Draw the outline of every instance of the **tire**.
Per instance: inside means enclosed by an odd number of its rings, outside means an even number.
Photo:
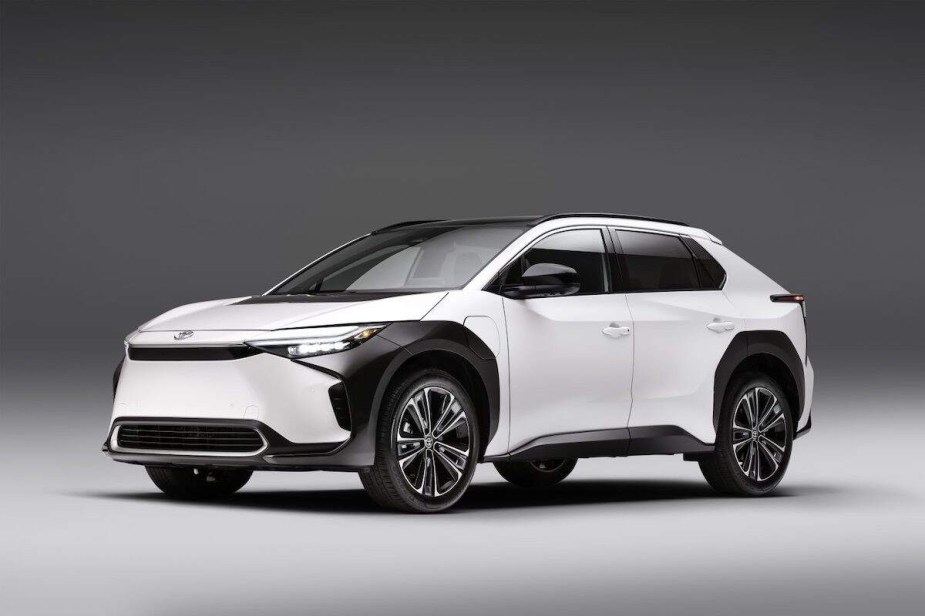
[[[515,485],[526,488],[549,487],[562,481],[570,474],[577,464],[577,459],[558,459],[554,460],[543,460],[519,462],[498,462],[493,465],[503,478]]]
[[[165,467],[147,466],[146,471],[153,482],[163,493],[172,498],[186,500],[211,500],[229,496],[237,491],[247,483],[252,474],[252,470],[226,470],[186,467]]]
[[[440,370],[428,369],[415,372],[390,388],[385,396],[378,423],[374,466],[360,473],[361,482],[372,499],[382,507],[405,512],[426,513],[443,511],[454,505],[463,495],[473,477],[479,452],[479,426],[471,398],[463,386],[449,374]]]
[[[791,456],[793,441],[793,427],[791,410],[782,389],[775,380],[763,374],[745,374],[733,382],[727,390],[720,416],[714,453],[699,462],[702,473],[710,485],[720,493],[739,496],[762,496],[768,494],[779,484],[785,473]],[[753,430],[754,416],[750,409],[755,406],[759,409],[757,430]]]

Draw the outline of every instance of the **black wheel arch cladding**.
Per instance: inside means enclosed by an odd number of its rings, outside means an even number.
[[[402,321],[391,323],[376,335],[352,350],[297,361],[342,379],[345,387],[351,416],[351,443],[348,447],[357,447],[356,453],[365,458],[367,451],[371,465],[375,442],[375,431],[381,406],[388,387],[397,373],[410,362],[431,352],[447,353],[466,363],[480,380],[486,394],[488,423],[484,447],[497,431],[500,411],[500,388],[497,361],[487,345],[476,335],[460,323],[448,321]],[[478,405],[477,395],[472,397]]]
[[[778,383],[787,393],[792,393],[796,403],[796,409],[791,409],[794,414],[794,430],[804,411],[805,391],[805,378],[803,364],[792,342],[783,332],[770,330],[742,331],[734,337],[718,364],[715,372],[714,383],[713,422],[714,428],[718,429],[721,410],[728,387],[734,375],[742,366],[763,356],[769,356],[784,364],[792,379],[794,391],[788,392],[790,383]]]

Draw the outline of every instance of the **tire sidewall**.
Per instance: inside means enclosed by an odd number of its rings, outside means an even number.
[[[388,428],[384,431],[380,431],[380,452],[383,456],[390,479],[403,500],[413,509],[419,511],[442,511],[454,505],[464,494],[474,474],[480,449],[478,421],[471,398],[463,386],[455,379],[445,372],[437,370],[428,370],[417,374],[405,381],[391,396],[382,425]],[[408,484],[399,467],[396,451],[395,435],[402,410],[411,396],[423,388],[432,386],[439,387],[447,390],[455,397],[462,407],[470,426],[470,449],[472,453],[461,479],[448,493],[435,498],[426,498],[414,491]]]
[[[536,467],[532,461],[504,462],[495,462],[495,468],[504,479],[517,486],[528,488],[540,488],[553,486],[565,479],[574,470],[578,459],[568,458],[563,460],[560,465],[550,470],[542,470]]]
[[[717,437],[718,453],[721,463],[727,467],[729,477],[743,493],[755,496],[767,494],[777,486],[785,475],[793,451],[793,416],[785,394],[780,386],[771,378],[758,374],[748,374],[741,377],[730,387],[724,401],[719,426],[719,433]],[[786,451],[778,469],[770,478],[760,482],[747,477],[740,469],[733,450],[732,439],[732,424],[737,403],[746,391],[759,386],[769,390],[777,397],[785,423],[786,429],[785,433]]]
[[[241,489],[251,478],[253,471],[244,469],[234,470],[197,469],[196,467],[169,467],[147,466],[146,470],[149,476],[156,486],[169,496],[189,500],[206,500],[227,497]],[[209,481],[206,476],[212,474],[214,481]]]

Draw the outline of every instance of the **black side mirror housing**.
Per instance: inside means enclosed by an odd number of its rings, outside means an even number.
[[[504,285],[501,290],[501,295],[514,299],[524,299],[571,295],[577,293],[580,287],[580,282],[578,274],[575,269],[564,265],[551,263],[539,263],[529,267],[524,273],[518,283]]]

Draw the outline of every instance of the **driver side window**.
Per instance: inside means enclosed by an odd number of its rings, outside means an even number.
[[[602,232],[596,229],[578,229],[556,233],[541,240],[523,254],[509,266],[502,280],[503,284],[515,284],[519,282],[523,274],[530,266],[542,263],[548,263],[566,266],[575,270],[578,274],[580,286],[578,292],[572,295],[588,295],[601,294],[609,292],[608,258]]]

